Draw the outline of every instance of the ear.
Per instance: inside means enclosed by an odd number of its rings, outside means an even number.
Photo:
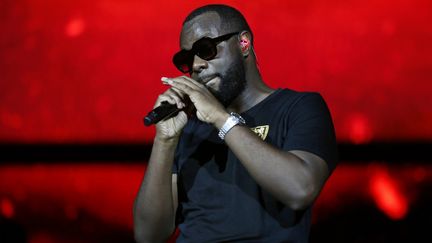
[[[247,57],[249,55],[251,48],[252,43],[251,42],[251,36],[249,32],[245,31],[243,31],[238,35],[239,43],[240,48],[242,53],[244,57]]]

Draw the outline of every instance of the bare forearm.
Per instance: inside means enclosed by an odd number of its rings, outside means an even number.
[[[261,187],[270,193],[276,198],[286,205],[294,209],[302,209],[309,205],[315,198],[318,194],[326,175],[314,172],[322,168],[311,168],[323,165],[317,164],[309,163],[290,152],[280,150],[263,141],[246,127],[236,126],[225,136],[225,141],[230,148]]]
[[[154,144],[144,180],[141,186],[137,197],[135,201],[134,210],[134,221],[135,235],[137,241],[148,242],[162,242],[166,240],[174,230],[174,219],[175,217],[172,190],[172,165],[174,158],[174,151],[178,140],[166,141],[161,141],[156,138]]]

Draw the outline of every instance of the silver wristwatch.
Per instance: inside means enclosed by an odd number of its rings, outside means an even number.
[[[225,136],[228,132],[230,130],[235,126],[240,124],[241,125],[245,125],[245,121],[239,114],[232,112],[231,112],[229,117],[219,131],[218,135],[223,141]]]

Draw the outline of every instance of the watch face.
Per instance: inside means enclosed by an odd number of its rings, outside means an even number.
[[[231,111],[230,115],[236,117],[238,119],[239,123],[244,124],[245,124],[245,120],[243,119],[244,118],[239,115],[239,114],[232,112]]]
[[[231,111],[230,116],[222,127],[219,131],[219,137],[223,140],[227,132],[233,127],[239,124],[244,125],[245,123],[245,121],[239,114],[232,112]]]

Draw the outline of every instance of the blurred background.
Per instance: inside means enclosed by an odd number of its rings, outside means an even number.
[[[143,127],[142,118],[151,109],[156,98],[165,89],[159,77],[180,75],[171,62],[172,55],[179,49],[178,39],[183,19],[194,8],[214,1],[144,0],[0,0],[0,242],[50,243],[55,242],[133,242],[132,223],[132,204],[145,170],[152,143],[154,128]],[[264,80],[273,88],[283,87],[303,91],[316,91],[322,94],[331,110],[337,134],[341,160],[316,203],[314,211],[311,242],[418,242],[432,239],[428,231],[431,224],[432,150],[432,84],[432,2],[428,0],[386,0],[342,1],[330,0],[290,1],[271,0],[241,1],[221,1],[239,9],[249,22],[255,37],[255,49]]]

